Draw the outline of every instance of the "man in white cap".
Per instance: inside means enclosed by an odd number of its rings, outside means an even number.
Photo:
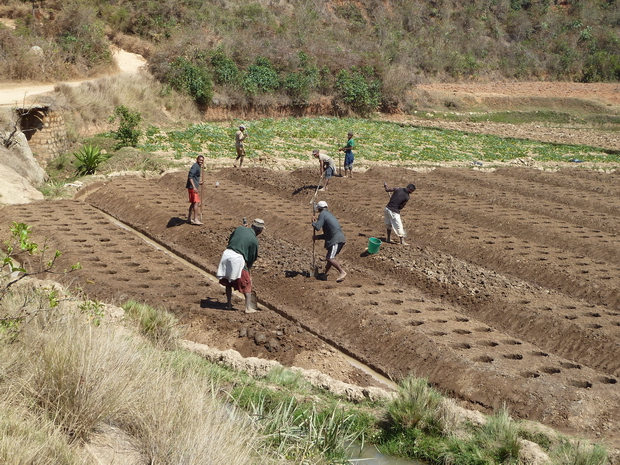
[[[244,226],[240,226],[235,229],[229,238],[228,245],[221,258],[216,275],[220,283],[226,288],[227,308],[232,310],[232,288],[244,294],[245,300],[245,313],[253,313],[257,311],[253,306],[251,301],[252,285],[250,270],[253,264],[258,257],[259,244],[257,237],[261,234],[265,227],[264,219],[255,219],[250,227]]]
[[[239,161],[238,167],[241,168],[244,159],[245,153],[244,145],[243,141],[247,138],[247,134],[245,133],[245,129],[246,129],[245,125],[240,125],[235,137],[236,152],[237,156],[235,161]],[[236,163],[234,166],[237,167]]]
[[[328,211],[328,206],[325,201],[321,201],[316,205],[319,212],[318,218],[312,217],[312,226],[317,231],[323,228],[323,234],[319,235],[313,235],[313,240],[325,239],[325,248],[327,249],[325,274],[326,278],[329,271],[333,266],[340,273],[335,282],[342,282],[347,274],[342,268],[336,259],[336,257],[345,245],[346,240],[339,223],[335,216]]]

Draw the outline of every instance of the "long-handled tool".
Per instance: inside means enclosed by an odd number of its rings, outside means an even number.
[[[313,257],[312,262],[312,270],[313,276],[317,276],[318,272],[316,265],[315,246],[315,242],[314,238],[315,232],[314,228],[312,225],[313,244],[312,253]],[[320,178],[316,189],[313,197],[310,203],[312,207],[312,217],[314,217],[316,210],[316,198],[317,194],[322,182],[324,175],[322,174]]]
[[[203,206],[204,202],[203,191],[203,183],[204,179],[203,177],[204,169],[201,165],[200,178],[200,220],[202,223],[203,217]]]
[[[339,159],[339,174],[338,172],[339,177],[342,177],[342,151],[338,149]],[[336,143],[337,145],[337,141],[336,139]]]

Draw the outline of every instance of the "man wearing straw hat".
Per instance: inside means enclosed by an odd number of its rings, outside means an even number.
[[[393,229],[395,233],[399,238],[401,245],[408,245],[405,241],[406,234],[401,219],[400,213],[407,203],[410,197],[410,194],[414,192],[416,188],[414,184],[410,184],[404,188],[388,188],[387,183],[384,181],[384,188],[386,192],[390,193],[390,200],[384,210],[384,222],[386,226],[387,232],[386,242],[391,243],[391,233]]]
[[[232,310],[232,288],[244,294],[245,300],[245,313],[253,313],[257,311],[252,304],[252,282],[250,272],[251,267],[258,257],[259,244],[257,237],[262,233],[265,228],[265,222],[261,219],[255,219],[250,227],[244,226],[240,226],[235,229],[229,238],[228,245],[221,258],[216,275],[220,283],[226,288],[227,308]]]
[[[328,204],[324,201],[318,201],[317,208],[319,212],[318,218],[312,217],[312,226],[317,231],[323,228],[323,234],[319,235],[313,235],[313,240],[325,239],[325,248],[327,249],[326,260],[326,265],[324,273],[325,278],[332,266],[340,273],[335,282],[342,282],[347,274],[342,268],[336,259],[336,257],[340,252],[344,246],[346,240],[339,223],[335,216],[328,211]]]

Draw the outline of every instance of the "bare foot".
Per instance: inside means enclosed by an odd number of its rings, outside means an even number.
[[[197,220],[195,220],[190,223],[193,225],[203,225],[203,223]]]
[[[253,308],[246,308],[245,311],[246,314],[249,314],[257,312],[257,310]]]
[[[401,240],[400,245],[406,246],[410,245],[404,241],[402,241]]]
[[[342,282],[345,278],[347,274],[347,273],[343,271],[338,277],[336,280],[336,282]]]

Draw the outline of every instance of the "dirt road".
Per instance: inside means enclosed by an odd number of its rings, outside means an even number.
[[[620,376],[620,222],[620,184],[616,175],[574,169],[551,173],[523,168],[502,169],[492,173],[448,168],[426,172],[397,169],[372,169],[352,179],[334,178],[329,193],[319,193],[342,223],[348,241],[340,257],[349,274],[343,283],[316,280],[311,274],[312,250],[309,203],[316,186],[316,173],[308,168],[284,173],[255,168],[212,171],[206,177],[205,226],[186,225],[185,172],[169,174],[159,179],[121,177],[82,193],[80,199],[5,207],[0,212],[0,224],[5,228],[12,220],[30,223],[38,236],[51,238],[52,246],[63,251],[62,266],[79,261],[85,267],[70,278],[92,298],[120,302],[131,298],[166,307],[181,318],[190,339],[222,349],[233,348],[245,355],[272,358],[288,364],[318,368],[347,381],[371,383],[365,375],[329,361],[335,359],[324,340],[396,380],[411,374],[429,377],[429,381],[467,406],[490,412],[505,402],[514,416],[539,421],[568,432],[616,444],[620,434],[620,394],[617,381]],[[103,210],[203,269],[214,273],[229,234],[244,218],[264,217],[268,230],[260,236],[261,252],[253,272],[259,299],[269,310],[250,315],[225,309],[223,288],[106,219]],[[413,182],[419,187],[403,214],[412,247],[383,244],[377,255],[365,252],[369,237],[385,237],[381,211],[388,200],[381,181],[398,186]],[[318,246],[317,261],[325,252]]]

